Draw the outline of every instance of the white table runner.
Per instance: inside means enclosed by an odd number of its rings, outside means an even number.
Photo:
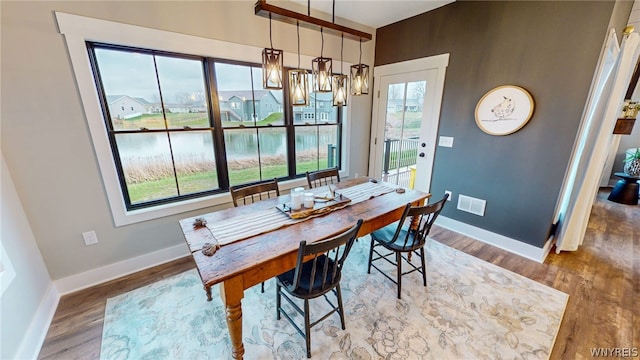
[[[292,219],[274,206],[273,208],[241,215],[220,223],[206,225],[220,245],[226,245],[242,239],[254,236],[307,220],[315,216],[311,216],[303,219]],[[343,207],[349,206],[393,191],[397,188],[388,184],[380,183],[368,182],[350,187],[335,191],[352,200]],[[316,194],[319,195],[327,190],[318,192],[316,189]],[[321,216],[325,214],[315,215]]]

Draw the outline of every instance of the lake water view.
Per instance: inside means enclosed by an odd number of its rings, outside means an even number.
[[[116,137],[127,184],[156,180],[166,177],[171,177],[173,173],[172,152],[176,168],[179,174],[190,174],[215,171],[215,158],[211,131],[192,131],[170,133],[171,143],[166,134],[154,133],[118,134]],[[258,157],[263,167],[286,165],[286,133],[284,128],[276,127],[272,128],[248,129],[225,129],[225,143],[229,172],[251,169],[258,171]],[[318,156],[326,161],[328,154],[327,148],[329,144],[337,144],[337,125],[317,127],[313,126],[296,128],[296,139],[295,148],[297,162],[311,161],[316,160]],[[286,176],[286,166],[276,175]]]
[[[279,156],[286,153],[286,136],[284,128],[265,128],[259,130],[259,136],[254,129],[234,129],[225,131],[225,145],[228,159],[241,159],[254,158],[258,153],[258,136],[259,138],[259,148],[261,156]],[[135,134],[118,134],[116,137],[122,161],[133,158],[155,157],[162,154],[169,156],[170,150],[169,140],[166,134],[158,133],[139,133]],[[193,131],[171,133],[171,148],[175,155],[213,155],[213,141],[211,132],[207,131]],[[337,140],[337,126],[326,126],[322,127],[303,127],[296,129],[296,152],[303,152],[309,150],[316,150],[320,143],[320,151],[326,150],[326,144],[335,144]]]

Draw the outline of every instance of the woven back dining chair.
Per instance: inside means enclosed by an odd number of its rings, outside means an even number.
[[[336,183],[340,182],[340,178],[339,173],[337,168],[332,168],[330,169],[320,170],[312,172],[306,172],[309,189]]]
[[[447,201],[448,194],[445,194],[444,198],[435,203],[422,206],[414,206],[407,204],[401,218],[397,223],[393,223],[371,233],[371,242],[367,273],[371,272],[372,267],[397,285],[397,298],[401,299],[401,283],[402,276],[416,271],[422,273],[423,285],[427,285],[424,247],[431,227]],[[373,263],[379,260],[383,260],[395,266],[396,274],[395,280],[385,272],[382,268]],[[414,265],[410,260],[412,252],[421,260],[419,266]],[[402,267],[404,261],[411,269],[403,273]]]
[[[265,181],[258,183],[249,185],[231,186],[230,191],[233,201],[234,207],[251,204],[257,201],[277,197],[280,195],[277,179],[276,177],[272,180]],[[264,281],[261,284],[261,292],[264,293]]]
[[[278,276],[277,281],[277,296],[276,300],[277,320],[281,320],[281,313],[293,325],[300,335],[304,337],[306,342],[307,358],[311,358],[310,343],[310,329],[337,311],[339,313],[342,329],[345,329],[344,311],[340,286],[341,273],[345,261],[356,238],[363,221],[359,220],[352,228],[332,238],[308,244],[304,241],[300,242],[297,260],[295,268]],[[328,302],[332,309],[311,323],[310,316],[310,299],[322,297]],[[304,317],[304,332],[296,323],[290,314],[283,310],[281,298],[284,298],[298,314]],[[303,299],[305,309],[302,309],[294,302],[293,298]],[[327,296],[331,291],[335,296],[336,304]]]

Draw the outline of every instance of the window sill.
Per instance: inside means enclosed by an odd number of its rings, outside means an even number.
[[[232,200],[229,192],[222,194],[218,194],[207,197],[183,201],[177,203],[161,205],[144,209],[130,211],[126,211],[123,203],[121,209],[112,209],[115,224],[117,227],[164,217],[215,206],[228,205],[232,204]],[[281,193],[285,194],[293,188],[307,185],[306,178],[299,178],[291,180],[285,181],[279,183]]]

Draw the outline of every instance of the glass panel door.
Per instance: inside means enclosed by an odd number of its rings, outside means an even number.
[[[437,56],[409,62],[386,65],[376,68],[375,92],[372,131],[370,175],[398,186],[429,192],[430,188],[438,130],[439,118],[445,72],[448,56]]]
[[[413,187],[415,176],[417,154],[423,115],[424,96],[426,85],[426,80],[394,83],[388,84],[387,89],[386,109],[383,151],[383,167],[380,176],[383,181],[406,187]]]

